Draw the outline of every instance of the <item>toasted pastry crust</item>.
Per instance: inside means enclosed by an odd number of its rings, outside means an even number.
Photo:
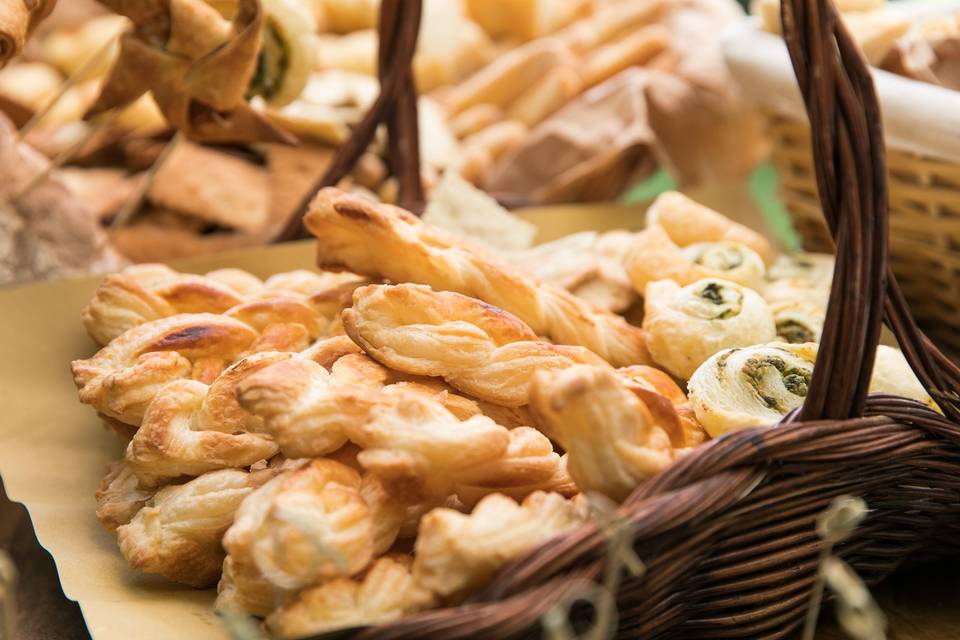
[[[562,289],[537,282],[476,247],[422,223],[413,215],[399,208],[377,204],[329,188],[318,194],[305,218],[305,224],[318,238],[318,261],[323,267],[348,269],[374,278],[385,278],[395,282],[413,282],[476,297],[516,315],[536,332],[558,343],[584,346],[617,366],[649,362],[641,333],[618,316],[595,308]]]
[[[636,394],[631,392],[614,372],[603,367],[576,366],[566,370],[539,374],[533,387],[532,407],[550,428],[569,456],[569,470],[578,487],[585,492],[596,491],[616,500],[624,499],[640,482],[669,466],[674,457],[668,432]]]
[[[537,370],[563,368],[577,362],[604,363],[585,348],[551,344],[538,339],[532,330],[511,314],[469,297],[451,292],[436,292],[425,286],[405,284],[392,286],[373,285],[355,290],[353,307],[344,311],[342,317],[346,332],[370,355],[388,366],[411,374],[442,377],[455,388],[486,401],[513,407],[527,404],[529,386],[533,375]]]

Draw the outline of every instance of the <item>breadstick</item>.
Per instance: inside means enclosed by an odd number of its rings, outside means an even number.
[[[667,0],[651,0],[644,2],[619,2],[610,4],[589,18],[576,22],[559,33],[558,37],[574,51],[581,55],[602,45],[611,42],[626,33],[633,32],[654,21],[663,7],[668,4]]]
[[[463,178],[472,183],[477,184],[481,182],[487,170],[498,157],[512,149],[522,141],[526,134],[527,128],[520,122],[508,120],[493,124],[467,137],[462,144],[462,154],[457,164],[457,169]]]
[[[541,283],[520,273],[493,256],[452,236],[423,224],[414,215],[395,207],[376,204],[326,188],[315,199],[306,217],[306,226],[318,239],[318,262],[329,267],[344,268],[376,278],[385,278],[397,282],[414,282],[475,297],[515,315],[540,335],[544,335],[558,343],[584,346],[616,366],[650,362],[640,330],[629,325],[621,317],[594,308],[562,289]]]
[[[448,124],[452,133],[459,139],[463,139],[504,119],[503,110],[498,106],[484,103],[471,106],[451,118]]]
[[[619,40],[603,46],[587,56],[583,69],[584,86],[588,88],[599,84],[630,67],[643,65],[668,47],[670,42],[669,33],[665,28],[656,25],[646,27]]]
[[[506,111],[506,116],[513,120],[521,122],[528,127],[532,127],[540,122],[564,105],[583,89],[583,80],[574,67],[563,65],[551,70],[542,78],[533,84],[510,104]]]
[[[455,115],[474,105],[483,104],[490,104],[502,107],[510,102],[553,67],[565,63],[573,63],[572,55],[565,45],[553,38],[548,37],[536,40],[510,51],[499,57],[466,80],[450,90],[445,97],[450,115]]]
[[[406,284],[402,285],[375,285],[358,289],[354,295],[354,306],[343,313],[343,323],[348,335],[372,357],[390,367],[410,374],[442,377],[453,387],[476,397],[502,405],[518,407],[529,403],[529,386],[536,371],[568,367],[579,362],[604,363],[587,349],[552,344],[539,340],[532,330],[510,314],[472,298],[451,292],[436,292],[425,286]]]

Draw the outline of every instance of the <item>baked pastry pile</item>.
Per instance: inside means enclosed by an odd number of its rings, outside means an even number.
[[[833,262],[829,255],[777,255],[762,237],[675,192],[655,201],[644,232],[615,232],[617,250],[588,252],[575,268],[615,273],[611,278],[630,283],[638,300],[631,320],[579,298],[577,279],[541,280],[536,274],[570,273],[563,248],[583,239],[562,239],[553,246],[499,254],[391,206],[329,188],[318,194],[304,223],[317,237],[320,272],[281,273],[264,280],[231,268],[193,276],[156,265],[141,265],[107,277],[82,315],[86,329],[103,347],[93,357],[72,363],[79,394],[127,444],[124,457],[111,467],[97,494],[97,517],[113,532],[130,566],[196,587],[218,587],[217,608],[225,614],[258,616],[273,637],[286,638],[384,622],[421,610],[460,603],[488,583],[504,564],[592,517],[587,493],[619,500],[706,439],[749,426],[772,425],[803,401],[813,369]],[[872,389],[930,401],[896,349],[880,349]],[[609,236],[591,236],[589,247]]]

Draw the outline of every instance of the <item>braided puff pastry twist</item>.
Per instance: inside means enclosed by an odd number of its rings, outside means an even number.
[[[195,476],[214,469],[245,467],[259,460],[270,458],[279,450],[271,436],[261,433],[263,419],[241,408],[236,399],[236,388],[245,379],[260,370],[291,357],[288,353],[264,352],[244,358],[229,368],[209,386],[190,380],[173,381],[161,389],[147,408],[142,424],[131,440],[126,451],[127,464],[145,486],[152,486],[184,475]]]
[[[442,377],[453,387],[478,398],[503,405],[517,407],[528,403],[528,390],[533,375],[537,370],[564,368],[578,362],[606,364],[585,348],[552,344],[539,340],[529,327],[509,313],[470,297],[450,292],[436,292],[423,285],[371,285],[354,291],[354,306],[343,311],[342,318],[346,333],[372,357],[390,367],[410,374]]]
[[[401,554],[392,554],[377,559],[362,577],[333,579],[302,591],[294,600],[275,611],[266,620],[266,626],[274,638],[299,638],[348,628],[381,624],[430,607],[435,603],[433,594],[415,584],[411,575],[412,557]]]
[[[91,359],[73,361],[72,369],[81,402],[92,405],[101,413],[126,424],[137,425],[141,423],[148,404],[164,385],[174,380],[188,378],[210,383],[227,366],[253,345],[259,335],[251,326],[232,318],[207,313],[201,314],[182,314],[157,320],[134,327],[97,352]]]
[[[415,584],[449,601],[456,601],[487,583],[500,567],[552,537],[586,520],[585,504],[577,500],[568,500],[558,494],[535,492],[520,504],[502,494],[492,494],[480,501],[469,515],[445,508],[434,509],[422,519],[415,549],[413,576]]]
[[[607,368],[578,365],[565,370],[538,374],[532,390],[532,407],[567,451],[570,474],[582,492],[596,491],[618,501],[626,497],[640,482],[667,467],[674,457],[668,430],[638,397],[628,389],[614,372]]]
[[[267,483],[244,501],[223,540],[223,546],[234,562],[254,571],[279,590],[299,589],[327,578],[353,575],[364,568],[372,559],[374,550],[373,525],[370,511],[361,494],[361,476],[347,465],[328,459],[315,459],[293,470],[284,472]]]
[[[350,282],[358,284],[363,281],[352,274],[318,273],[302,270],[277,274],[264,281],[240,269],[223,269],[210,272],[203,276],[179,273],[161,264],[132,265],[118,273],[106,277],[82,313],[82,320],[90,336],[101,345],[105,345],[130,328],[150,321],[183,313],[223,313],[234,306],[264,298],[285,297],[312,303],[313,296],[317,296],[317,311],[324,311],[333,293]]]
[[[563,344],[582,345],[617,366],[649,362],[641,333],[618,316],[595,308],[562,289],[537,282],[476,247],[423,223],[410,213],[392,206],[377,204],[331,189],[324,189],[318,194],[305,218],[306,227],[318,238],[318,261],[322,267],[343,268],[375,278],[383,278],[398,282],[414,282],[475,297],[516,315],[537,333]]]
[[[234,520],[234,515],[242,501],[275,472],[268,470],[251,473],[230,469],[210,472],[181,485],[174,485],[162,488],[140,509],[130,522],[116,529],[121,552],[131,566],[147,573],[158,574],[175,581],[202,589],[216,584],[225,555],[221,547],[221,538]]]

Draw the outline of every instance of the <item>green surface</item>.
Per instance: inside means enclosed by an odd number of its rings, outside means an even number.
[[[792,227],[789,214],[777,197],[777,178],[775,169],[771,163],[764,163],[756,168],[747,178],[750,194],[769,225],[787,248],[795,249],[800,247],[800,238]],[[661,169],[647,179],[628,190],[621,199],[629,204],[650,201],[663,192],[677,189],[677,184],[666,170]]]

